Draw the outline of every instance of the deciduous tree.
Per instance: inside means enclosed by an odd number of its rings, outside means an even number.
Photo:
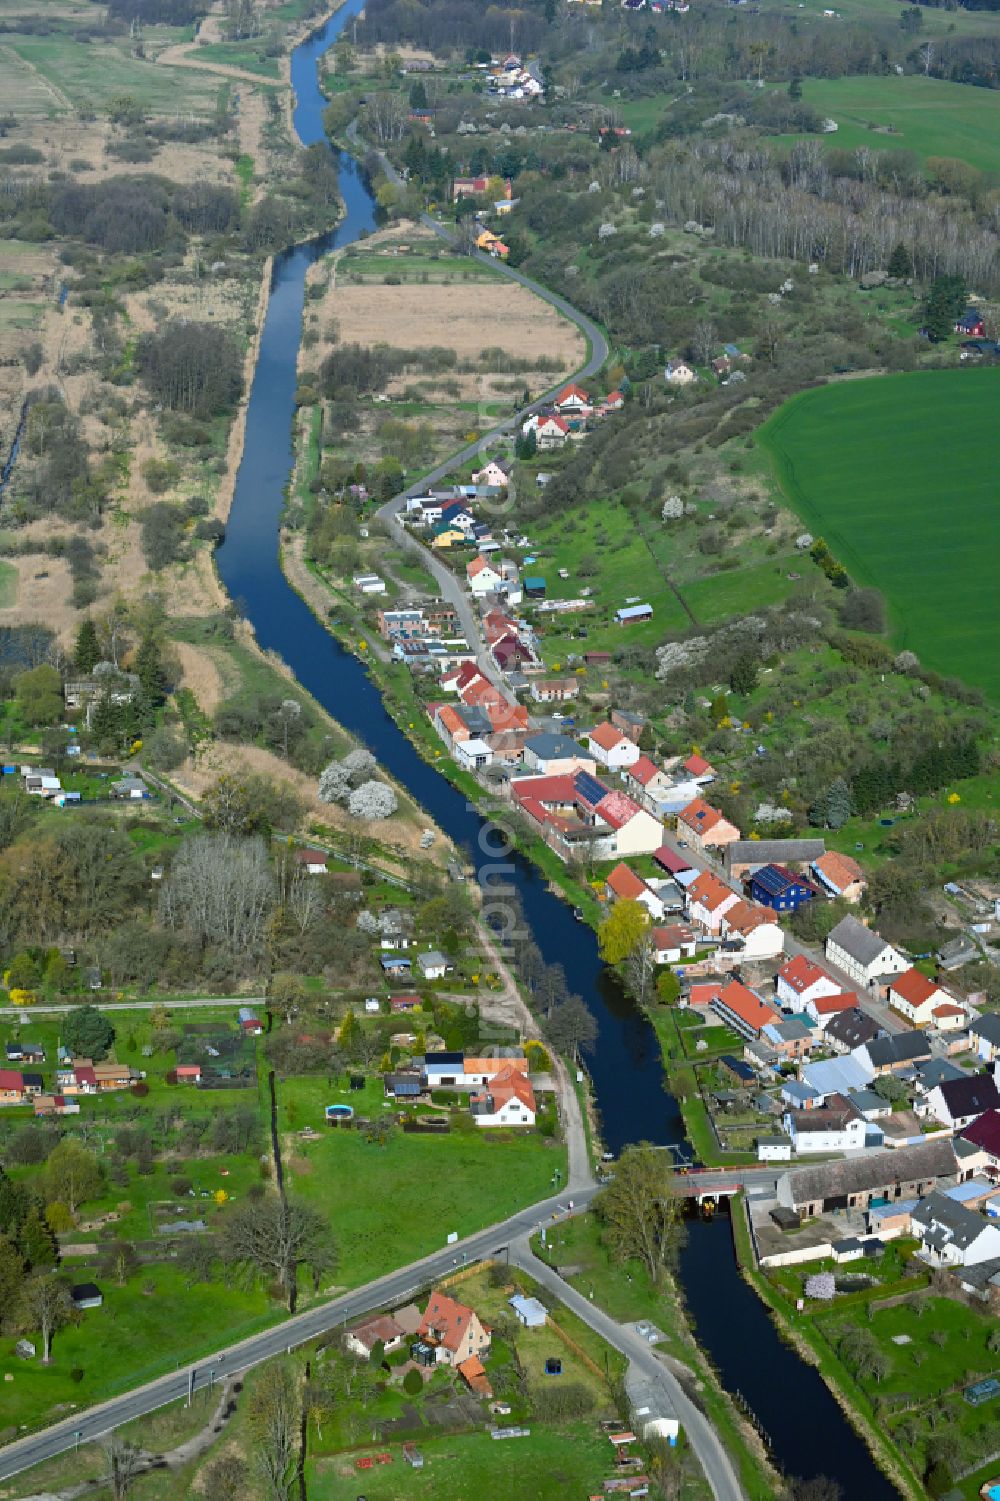
[[[625,1148],[616,1165],[614,1178],[595,1199],[594,1208],[606,1227],[610,1244],[617,1260],[639,1260],[654,1285],[658,1285],[677,1243],[679,1232],[679,1200],[674,1196],[669,1156],[647,1142]]]

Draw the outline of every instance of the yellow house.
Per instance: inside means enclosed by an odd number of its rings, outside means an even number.
[[[501,258],[506,258],[509,253],[509,247],[497,236],[488,230],[484,230],[477,238],[477,248],[491,255]]]
[[[454,545],[461,544],[467,540],[465,533],[459,527],[447,526],[433,537],[432,547],[436,549],[447,549]]]

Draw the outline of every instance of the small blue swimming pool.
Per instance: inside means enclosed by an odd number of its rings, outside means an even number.
[[[354,1112],[353,1107],[347,1104],[335,1104],[329,1105],[325,1108],[326,1119],[332,1119],[341,1118],[348,1119],[353,1118]]]

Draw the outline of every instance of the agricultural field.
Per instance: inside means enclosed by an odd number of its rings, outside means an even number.
[[[23,36],[12,34],[1,55],[10,67],[19,66],[17,85],[8,98],[20,98],[21,81],[27,77],[35,114],[85,108],[103,110],[113,97],[128,94],[149,110],[168,115],[180,110],[204,116],[214,113],[219,91],[219,79],[193,70],[157,66],[154,62],[129,57],[126,42],[80,44],[71,35]],[[51,106],[44,102],[46,88],[55,98]],[[9,53],[20,63],[10,62]]]
[[[907,149],[923,160],[930,156],[956,157],[989,174],[1000,170],[1000,96],[996,92],[922,76],[884,76],[807,79],[803,85],[803,102],[839,124],[837,132],[807,139],[822,141],[825,146],[851,151],[863,146],[879,151]],[[804,137],[780,136],[769,139],[790,142]]]
[[[996,510],[989,439],[1000,394],[1000,371],[982,369],[925,372],[831,385],[793,398],[758,433],[760,444],[771,457],[775,479],[783,494],[816,536],[822,535],[855,580],[881,589],[890,607],[895,644],[914,651],[925,665],[978,686],[994,698],[1000,696],[1000,666],[994,649],[995,585],[993,562],[1000,547],[1000,514]]]

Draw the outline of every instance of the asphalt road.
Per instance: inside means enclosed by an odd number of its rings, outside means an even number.
[[[577,1208],[587,1205],[598,1190],[594,1186],[568,1190],[393,1273],[303,1313],[251,1338],[219,1350],[162,1378],[0,1448],[0,1481],[60,1454],[83,1442],[90,1442],[135,1419],[187,1396],[191,1379],[197,1390],[334,1330],[376,1308],[413,1297],[466,1262],[491,1257],[569,1213],[570,1202]]]

